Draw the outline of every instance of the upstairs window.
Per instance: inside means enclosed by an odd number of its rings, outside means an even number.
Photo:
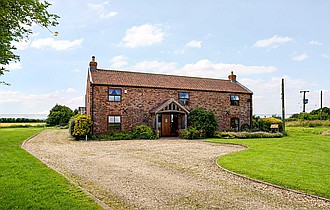
[[[189,93],[187,92],[179,92],[179,103],[182,105],[189,105]]]
[[[112,102],[120,102],[121,100],[121,89],[109,89],[109,101]]]
[[[110,132],[114,132],[122,130],[121,129],[121,116],[108,116],[108,129]]]
[[[230,97],[231,105],[239,106],[239,96],[235,95],[231,95]]]

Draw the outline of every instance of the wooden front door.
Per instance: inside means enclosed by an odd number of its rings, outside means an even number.
[[[162,114],[162,136],[171,136],[171,115],[169,114]]]

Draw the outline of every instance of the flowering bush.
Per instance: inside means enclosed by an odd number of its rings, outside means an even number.
[[[73,136],[77,139],[81,139],[85,137],[87,135],[88,137],[91,133],[91,127],[93,123],[90,116],[84,115],[78,115],[74,121],[74,129],[72,135]]]
[[[284,136],[284,134],[282,133],[272,133],[264,132],[258,131],[260,132],[219,132],[215,134],[216,137],[221,138],[229,139],[230,138],[237,138],[241,139],[254,138],[280,138]]]
[[[279,119],[273,117],[270,117],[266,118],[260,118],[259,121],[259,127],[261,131],[271,131],[271,128],[270,128],[272,124],[278,124],[279,126],[279,130],[281,131],[283,130],[282,125],[282,121]]]
[[[195,127],[188,127],[188,128],[184,130],[180,130],[179,133],[180,138],[189,139],[200,139],[205,138],[206,134],[205,130],[199,129],[198,129]]]

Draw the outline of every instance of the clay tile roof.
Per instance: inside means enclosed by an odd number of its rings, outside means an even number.
[[[125,71],[111,70],[106,70],[99,69],[92,71],[90,71],[91,75],[91,80],[93,84],[99,85],[122,86],[140,87],[159,88],[173,89],[190,90],[198,90],[215,91],[226,92],[247,93],[252,94],[252,92],[241,84],[237,82],[233,82],[229,80],[217,79],[203,78],[182,76],[168,75],[146,73],[142,73]]]

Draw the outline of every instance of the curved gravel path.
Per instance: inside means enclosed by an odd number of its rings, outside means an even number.
[[[243,150],[242,146],[216,144],[198,141],[184,140],[135,140],[106,142],[96,141],[72,141],[69,137],[67,130],[58,130],[50,129],[43,132],[26,142],[22,147],[54,169],[65,175],[80,186],[114,209],[232,209],[330,209],[330,202],[257,183],[238,177],[220,169],[214,162],[219,156],[238,151]]]

